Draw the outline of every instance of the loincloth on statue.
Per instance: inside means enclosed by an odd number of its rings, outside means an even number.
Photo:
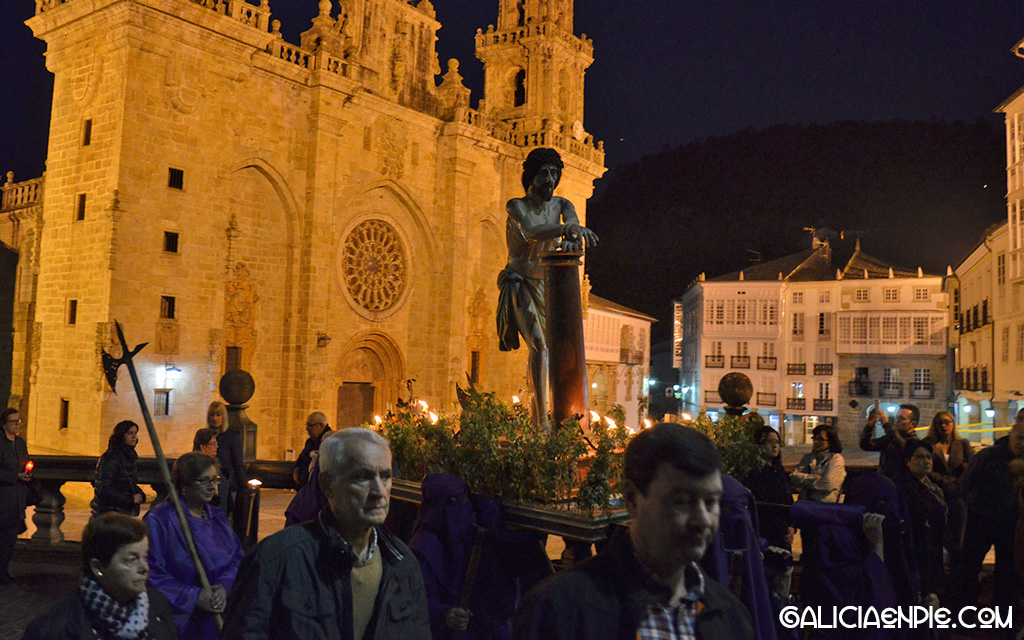
[[[516,294],[520,286],[526,287],[534,304],[537,317],[543,331],[546,325],[546,321],[544,301],[544,280],[525,276],[517,272],[510,266],[506,266],[498,275],[497,283],[499,288],[499,297],[496,318],[499,347],[501,351],[517,350],[520,346],[520,331],[516,320],[515,305]]]

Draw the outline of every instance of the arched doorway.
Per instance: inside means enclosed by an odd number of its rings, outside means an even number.
[[[354,427],[373,422],[374,415],[383,413],[387,404],[397,399],[404,375],[404,366],[401,355],[393,341],[381,332],[369,331],[356,335],[346,347],[339,361],[337,372],[337,399],[335,424],[338,429]]]

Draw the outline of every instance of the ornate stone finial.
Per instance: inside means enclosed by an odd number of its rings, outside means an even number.
[[[890,266],[888,270],[888,277],[889,279],[893,279],[894,277],[894,271],[892,267]]]
[[[274,19],[271,23],[271,34],[278,38],[283,37],[280,30],[281,24],[280,20]]]
[[[7,171],[6,174],[6,178],[7,180],[6,185],[10,185],[13,184],[14,180],[14,172],[12,171]]]
[[[329,18],[331,13],[332,5],[331,0],[319,0],[319,11],[320,17],[324,18],[325,17]]]
[[[436,18],[436,12],[434,7],[430,0],[421,0],[417,7],[420,11],[432,18]]]
[[[729,415],[739,416],[743,414],[745,405],[750,399],[753,393],[753,387],[750,378],[741,372],[731,372],[722,378],[718,386],[718,392],[726,406],[725,412]]]
[[[463,78],[459,72],[460,63],[456,58],[450,58],[447,63],[447,72],[443,78],[442,86],[447,85],[452,85],[463,86]]]

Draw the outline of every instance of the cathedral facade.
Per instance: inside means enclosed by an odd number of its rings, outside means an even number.
[[[22,409],[33,451],[98,454],[116,422],[141,416],[125,372],[115,394],[102,377],[100,350],[119,353],[113,321],[122,323],[129,345],[149,342],[135,361],[163,445],[170,453],[188,450],[224,372],[240,368],[252,373],[257,387],[247,413],[259,426],[257,457],[276,460],[301,447],[305,415],[320,409],[334,426],[353,426],[384,412],[412,385],[417,397],[448,408],[466,378],[506,399],[526,386],[525,351],[499,353],[495,331],[496,277],[505,262],[505,201],[523,194],[520,163],[533,147],[557,148],[566,164],[558,194],[572,201],[585,224],[585,204],[604,169],[604,152],[582,126],[584,72],[592,61],[592,44],[573,35],[573,0],[498,0],[498,24],[476,32],[476,51],[485,68],[485,94],[474,110],[454,60],[442,73],[434,47],[439,24],[430,0],[324,0],[299,45],[286,42],[266,0],[40,0],[28,25],[47,45],[46,65],[55,80],[45,178],[5,186],[0,240],[15,251],[11,404]]]

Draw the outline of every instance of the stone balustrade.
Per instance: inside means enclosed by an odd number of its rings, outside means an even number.
[[[50,545],[64,542],[64,536],[61,526],[65,519],[64,507],[66,499],[62,492],[63,484],[70,482],[91,482],[94,478],[98,456],[32,456],[35,466],[32,476],[39,482],[42,492],[42,502],[36,506],[32,520],[37,528],[30,541],[34,544]],[[248,477],[260,480],[263,487],[277,489],[294,488],[291,473],[294,462],[255,461],[248,464],[246,470]],[[159,496],[167,495],[156,458],[139,458],[138,463],[139,484],[150,485]]]
[[[258,6],[242,0],[191,0],[191,2],[237,20],[247,25],[265,32],[269,31],[269,26],[271,15],[269,0],[261,0]],[[38,15],[72,1],[73,0],[36,0],[35,14]]]
[[[584,35],[578,38],[553,23],[544,22],[537,24],[529,24],[514,30],[495,31],[492,24],[486,32],[478,31],[475,37],[477,50],[487,45],[514,44],[523,39],[536,36],[548,36],[557,38],[569,47],[575,51],[593,58],[593,45],[591,40]]]
[[[0,200],[0,211],[10,211],[31,206],[39,202],[42,192],[43,181],[42,177],[18,183],[13,182],[14,173],[9,171],[7,175],[7,182],[0,189],[2,193],[2,200]]]

